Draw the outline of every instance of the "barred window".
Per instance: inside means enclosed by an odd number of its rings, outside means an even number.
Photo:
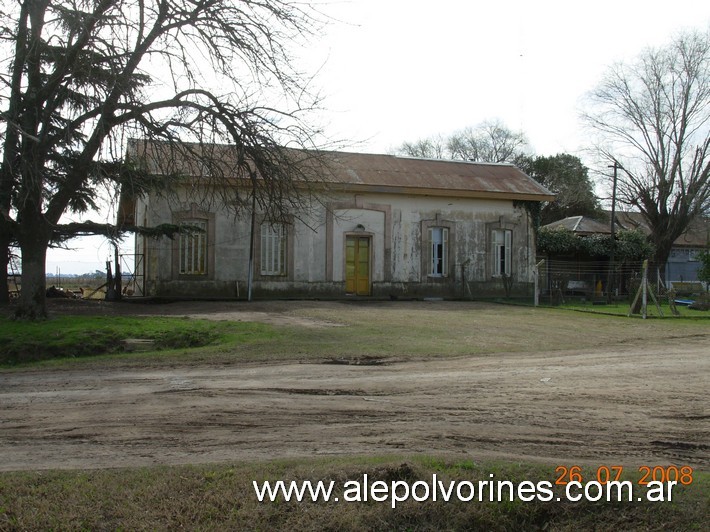
[[[284,225],[278,224],[272,224],[266,223],[261,225],[261,252],[260,263],[261,275],[286,275],[286,233]]]
[[[184,220],[183,225],[197,228],[199,231],[181,234],[179,242],[179,270],[181,275],[205,275],[207,272],[207,220]]]

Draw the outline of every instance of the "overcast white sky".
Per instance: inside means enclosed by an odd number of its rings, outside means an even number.
[[[308,49],[299,51],[315,65],[326,62],[314,82],[325,97],[321,119],[330,138],[347,142],[350,150],[385,154],[403,142],[450,132],[491,119],[498,119],[514,130],[523,130],[537,155],[552,155],[563,152],[580,155],[587,144],[578,117],[583,96],[596,85],[606,67],[618,61],[631,61],[646,47],[665,44],[677,31],[710,27],[710,3],[706,0],[598,0],[590,3],[567,0],[427,0],[326,0],[322,10],[342,22],[332,24],[325,35]],[[102,239],[83,239],[73,251],[49,250],[47,272],[81,273],[103,268],[112,251]]]

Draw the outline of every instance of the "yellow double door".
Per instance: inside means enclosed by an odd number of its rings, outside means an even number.
[[[365,296],[370,295],[370,237],[354,236],[346,236],[346,293]]]

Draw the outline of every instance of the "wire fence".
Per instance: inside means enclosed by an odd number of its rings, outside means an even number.
[[[643,261],[626,262],[612,264],[608,261],[545,260],[538,269],[538,283],[541,301],[552,304],[559,304],[569,300],[592,301],[616,301],[629,300],[637,292],[642,280],[643,268]],[[694,280],[665,280],[659,271],[648,271],[648,281],[655,294],[666,297],[671,289],[674,296],[688,296],[705,290],[704,284]]]

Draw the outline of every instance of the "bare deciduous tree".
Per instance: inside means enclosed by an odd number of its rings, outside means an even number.
[[[650,236],[656,248],[654,263],[662,271],[669,255],[672,244],[686,229],[695,216],[707,215],[710,198],[710,31],[682,33],[665,47],[645,50],[632,64],[618,64],[611,67],[600,84],[591,94],[590,108],[582,117],[600,136],[599,153],[607,163],[615,162],[621,165],[619,176],[618,198],[620,202],[641,212],[651,230]]]
[[[496,163],[513,162],[520,156],[527,152],[528,143],[524,133],[515,133],[499,121],[486,121],[476,126],[465,128],[452,134],[445,138],[440,135],[422,139],[415,142],[405,142],[395,150],[397,153],[414,157],[471,161]]]
[[[447,147],[453,159],[496,163],[513,162],[517,157],[525,152],[528,143],[524,133],[514,132],[499,121],[487,121],[473,128],[466,128],[452,135],[448,140]]]
[[[412,142],[405,142],[397,149],[397,153],[412,157],[434,159],[442,159],[447,157],[446,146],[445,140],[440,135],[422,139]]]
[[[309,89],[309,80],[294,67],[286,45],[305,35],[311,35],[321,17],[307,4],[286,0],[3,0],[0,45],[5,55],[0,72],[0,115],[2,127],[2,165],[0,169],[0,245],[4,251],[12,240],[19,244],[22,254],[22,292],[16,315],[31,318],[45,317],[45,260],[48,244],[76,234],[117,232],[119,228],[97,224],[62,224],[62,216],[68,212],[83,212],[94,207],[103,190],[110,189],[138,193],[157,184],[153,175],[121,156],[131,136],[157,143],[170,152],[166,159],[192,157],[199,162],[202,176],[210,176],[215,184],[227,176],[247,183],[255,198],[240,197],[236,187],[220,187],[224,201],[236,209],[250,207],[252,199],[267,210],[282,212],[298,197],[296,184],[308,176],[291,148],[312,147],[316,132],[306,125],[301,115],[317,104]],[[232,145],[229,166],[224,165],[223,152],[209,147],[219,143]],[[163,186],[181,175],[162,172]]]

